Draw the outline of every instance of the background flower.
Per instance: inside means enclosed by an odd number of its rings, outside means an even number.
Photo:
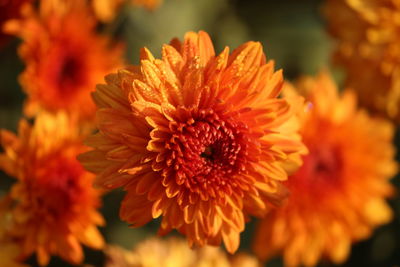
[[[285,182],[291,193],[287,203],[280,208],[272,210],[259,225],[255,236],[254,249],[258,256],[265,259],[282,252],[286,266],[315,266],[320,259],[328,259],[338,264],[346,260],[352,242],[367,238],[377,226],[389,222],[392,218],[392,211],[384,199],[392,195],[393,189],[388,180],[397,173],[397,165],[394,159],[394,147],[392,146],[393,126],[387,121],[369,117],[364,111],[357,109],[355,95],[349,91],[345,91],[342,96],[338,95],[336,87],[327,73],[321,73],[317,78],[303,78],[296,85],[308,100],[304,114],[299,114],[302,118],[301,134],[305,143],[309,150],[309,154],[303,157],[304,165]]]
[[[105,251],[107,259],[106,267],[131,267],[135,266],[150,267],[164,266],[167,267],[209,267],[214,266],[227,267],[231,266],[252,267],[256,267],[261,265],[256,258],[246,254],[238,254],[232,257],[228,257],[221,249],[213,247],[205,247],[198,249],[190,249],[184,239],[170,238],[165,240],[154,238],[141,242],[134,250],[129,251],[117,246],[109,246]]]
[[[99,192],[92,187],[94,176],[84,171],[76,159],[76,155],[86,150],[82,143],[82,137],[73,122],[63,113],[53,116],[43,113],[35,120],[35,124],[32,128],[25,120],[21,120],[18,137],[6,130],[2,130],[0,141],[6,153],[0,154],[0,168],[18,180],[11,188],[10,198],[13,202],[12,208],[3,215],[9,217],[6,228],[2,234],[20,244],[22,250],[20,258],[25,259],[35,252],[40,265],[47,265],[51,255],[57,255],[65,260],[75,264],[80,263],[83,258],[82,249],[80,243],[98,249],[102,247],[104,242],[96,226],[104,224],[102,217],[96,210],[100,205]]]
[[[398,17],[400,13],[400,6],[397,1],[387,0],[366,0],[362,1],[342,0],[328,0],[325,7],[331,34],[338,40],[335,57],[336,61],[346,69],[346,85],[356,90],[362,105],[373,111],[399,122],[400,118],[400,52],[398,45],[400,39]]]
[[[103,80],[104,75],[114,70],[122,65],[122,46],[113,46],[110,39],[95,33],[96,22],[82,1],[42,0],[37,11],[33,5],[25,5],[23,16],[20,20],[11,20],[5,24],[5,30],[22,38],[23,42],[19,48],[19,54],[27,66],[20,76],[21,84],[28,97],[25,107],[25,113],[29,116],[35,115],[39,110],[43,109],[52,112],[63,110],[82,119],[93,119],[95,110],[94,104],[89,93],[94,90],[96,84]]]

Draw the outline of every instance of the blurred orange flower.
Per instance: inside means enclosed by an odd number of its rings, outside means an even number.
[[[76,155],[87,149],[81,144],[82,138],[73,123],[63,114],[53,116],[41,113],[37,118],[34,126],[30,127],[25,120],[21,121],[19,127],[19,137],[5,130],[1,131],[0,141],[5,151],[0,157],[0,168],[11,176],[16,177],[17,181],[12,188],[10,196],[14,203],[12,209],[8,214],[11,220],[8,224],[6,234],[21,245],[21,257],[26,258],[36,251],[38,262],[42,265],[48,264],[51,253],[75,264],[81,262],[83,257],[80,242],[88,246],[99,249],[103,246],[103,238],[95,226],[104,224],[102,217],[96,210],[100,205],[99,192],[91,187],[95,175],[85,172],[76,159]]]
[[[163,215],[159,234],[164,234],[176,229],[187,236],[190,245],[219,245],[222,239],[228,251],[232,253],[238,249],[239,235],[244,229],[246,215],[262,215],[266,209],[266,201],[278,202],[287,195],[280,182],[288,177],[281,165],[305,150],[296,131],[294,108],[284,99],[278,98],[283,83],[281,71],[274,72],[274,62],[267,63],[260,43],[250,42],[243,44],[229,55],[229,47],[225,48],[221,54],[216,57],[210,37],[204,32],[188,32],[183,43],[176,39],[169,45],[163,45],[162,59],[155,59],[147,49],[142,49],[140,66],[134,66],[106,77],[107,85],[99,85],[93,96],[98,107],[97,120],[98,133],[87,140],[87,144],[96,149],[80,156],[80,160],[87,169],[98,174],[95,185],[109,189],[123,187],[127,192],[120,211],[121,218],[136,227],[142,226],[154,218]]]
[[[62,110],[84,119],[92,119],[95,112],[95,106],[90,96],[97,83],[101,83],[105,74],[110,72],[121,66],[122,46],[112,46],[108,38],[99,35],[95,32],[96,20],[90,16],[87,8],[83,5],[84,1],[42,0],[38,11],[31,4],[24,7],[23,19],[17,20],[10,20],[5,26],[6,31],[19,36],[24,40],[19,49],[20,56],[26,64],[26,68],[20,77],[21,84],[28,96],[24,112],[29,116],[36,114],[38,110],[43,109],[53,112]]]
[[[374,111],[400,122],[400,51],[399,47],[400,37],[399,33],[400,29],[399,19],[400,9],[400,2],[391,0],[327,0],[325,9],[330,30],[333,36],[337,38],[338,44],[335,57],[336,61],[345,67],[347,76],[346,85],[356,90],[362,105]]]
[[[364,111],[357,110],[355,95],[349,91],[345,91],[341,97],[338,96],[336,87],[328,74],[322,73],[316,79],[308,78],[300,80],[297,87],[304,95],[308,101],[305,113],[301,114],[302,125],[301,132],[304,142],[309,150],[309,154],[303,157],[304,165],[285,182],[291,193],[288,203],[278,209],[272,210],[260,224],[255,235],[254,250],[260,258],[267,259],[282,252],[286,266],[315,266],[320,258],[325,258],[337,263],[343,262],[348,256],[352,242],[369,237],[374,228],[391,220],[393,213],[384,199],[392,194],[393,188],[388,180],[395,175],[397,167],[394,157],[395,151],[392,142],[394,127],[389,122],[369,117]],[[293,93],[288,89],[289,95]]]
[[[257,259],[247,254],[241,253],[237,254],[230,258],[218,248],[212,247],[205,247],[198,249],[190,249],[184,240],[176,238],[171,238],[164,240],[153,238],[140,242],[133,251],[129,251],[117,246],[110,246],[105,250],[106,258],[106,262],[105,267],[133,267],[137,266],[146,267],[157,267],[161,266],[170,267],[252,267],[259,267],[261,266]]]

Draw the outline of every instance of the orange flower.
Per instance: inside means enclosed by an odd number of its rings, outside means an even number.
[[[287,266],[314,266],[320,258],[325,258],[339,264],[347,258],[351,243],[368,237],[374,228],[391,220],[392,212],[385,200],[391,193],[393,189],[388,180],[396,173],[397,168],[394,158],[394,148],[391,143],[394,129],[389,122],[369,117],[364,111],[357,110],[355,96],[351,91],[345,91],[341,97],[338,96],[336,86],[327,74],[323,73],[315,79],[307,78],[299,82],[298,89],[304,93],[308,101],[307,110],[303,115],[301,132],[304,142],[309,150],[309,154],[303,157],[303,166],[289,178],[286,184],[291,193],[287,204],[278,209],[272,210],[260,224],[255,235],[254,249],[259,257],[267,259],[274,255],[282,253]]]
[[[400,41],[398,17],[400,12],[400,5],[398,1],[388,0],[365,0],[361,1],[347,0],[328,0],[325,9],[331,33],[337,38],[338,44],[335,57],[336,61],[345,67],[346,73],[346,85],[356,90],[362,105],[400,123],[400,50],[398,45]]]
[[[6,234],[19,242],[22,249],[21,258],[28,258],[33,252],[37,253],[38,262],[42,265],[47,265],[51,253],[59,256],[63,259],[75,264],[80,263],[83,257],[80,242],[88,246],[99,249],[103,246],[103,239],[95,226],[104,224],[101,215],[95,210],[100,206],[99,192],[91,187],[95,176],[84,171],[76,159],[76,155],[86,150],[81,143],[82,139],[74,125],[63,113],[53,117],[47,114],[40,114],[37,118],[34,126],[30,127],[25,120],[21,121],[19,127],[19,137],[5,130],[1,130],[1,143],[6,153],[0,155],[0,168],[19,180],[12,186],[11,197],[15,205],[10,213],[11,221]]]
[[[123,186],[127,193],[120,210],[120,217],[137,228],[162,215],[160,235],[176,229],[187,236],[190,245],[219,245],[222,239],[229,252],[233,253],[239,245],[239,234],[244,230],[245,216],[250,215],[262,215],[266,208],[266,201],[279,202],[286,194],[279,182],[288,176],[281,165],[304,149],[296,132],[294,110],[285,99],[278,98],[282,84],[282,71],[274,72],[274,62],[266,63],[261,44],[254,42],[245,43],[229,55],[229,48],[225,48],[221,54],[216,56],[209,36],[204,32],[196,33],[188,32],[183,43],[173,39],[172,45],[163,45],[162,59],[155,59],[147,49],[141,50],[141,64],[107,76],[105,85],[99,85],[93,96],[98,106],[97,121],[98,133],[87,140],[87,144],[96,149],[80,156],[80,160],[88,170],[98,174],[95,184],[108,190]]]
[[[212,247],[204,247],[200,249],[190,249],[184,240],[175,238],[164,240],[153,238],[140,242],[133,251],[128,251],[116,246],[110,246],[105,250],[106,258],[106,262],[105,267],[133,267],[137,266],[146,267],[157,267],[161,266],[170,267],[212,267],[216,266],[221,267],[259,267],[261,266],[257,259],[244,253],[238,254],[230,258],[218,248]]]
[[[26,68],[20,77],[20,81],[28,97],[24,112],[30,116],[34,115],[38,110],[43,109],[53,112],[64,110],[70,114],[76,115],[83,119],[93,118],[95,111],[95,106],[90,96],[96,84],[103,81],[103,76],[121,65],[122,46],[110,47],[110,40],[95,33],[96,22],[83,5],[84,1],[63,1],[45,0],[40,2],[40,10],[36,11],[29,5],[24,7],[24,15],[22,19],[9,21],[5,26],[6,31],[20,36],[24,41],[19,49],[20,56],[26,62]]]

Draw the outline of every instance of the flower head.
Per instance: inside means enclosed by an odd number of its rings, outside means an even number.
[[[400,10],[400,5],[398,1],[386,0],[366,0],[362,1],[346,0],[328,0],[325,8],[331,34],[337,38],[338,44],[335,55],[335,60],[346,68],[346,85],[356,91],[362,105],[375,112],[382,114],[400,123],[400,51],[397,46],[400,41],[398,17]]]
[[[107,258],[105,267],[132,267],[136,266],[149,267],[165,266],[166,267],[210,267],[214,266],[225,267],[259,267],[260,263],[252,256],[245,254],[238,254],[230,258],[218,248],[210,247],[205,247],[193,250],[189,248],[184,240],[175,238],[164,240],[153,238],[144,241],[138,244],[136,248],[132,251],[128,251],[116,246],[110,246],[105,250],[106,258]]]
[[[95,225],[104,224],[101,215],[95,210],[100,206],[99,192],[92,187],[94,176],[84,170],[76,159],[76,155],[87,150],[82,144],[82,138],[73,123],[62,113],[55,116],[40,114],[37,118],[33,127],[29,126],[25,120],[21,121],[19,127],[19,137],[5,130],[1,130],[1,143],[6,153],[0,155],[0,168],[10,175],[17,178],[17,182],[13,185],[10,196],[13,202],[13,207],[8,213],[10,220],[7,227],[6,234],[21,245],[22,251],[20,257],[26,258],[36,251],[38,261],[42,266],[48,263],[50,255],[58,255],[65,260],[78,264],[83,258],[80,242],[94,248],[102,248],[103,240]]]
[[[103,80],[103,76],[121,65],[122,46],[112,46],[108,38],[98,35],[95,31],[96,22],[84,5],[84,1],[63,1],[45,0],[40,2],[40,9],[36,10],[32,5],[25,6],[22,19],[9,21],[4,28],[8,32],[19,36],[24,40],[19,49],[19,53],[22,59],[27,65],[20,77],[21,84],[28,97],[25,108],[25,113],[30,116],[42,109],[52,112],[63,110],[82,119],[94,118],[95,106],[89,94],[94,90],[96,84]]]
[[[255,237],[254,250],[260,258],[267,259],[274,255],[282,253],[287,266],[314,266],[320,258],[325,258],[340,264],[346,259],[350,250],[351,243],[368,237],[374,228],[389,221],[393,215],[385,199],[392,194],[393,188],[388,180],[396,173],[397,166],[394,160],[394,148],[391,142],[394,129],[389,122],[369,117],[364,111],[357,109],[355,95],[349,91],[345,91],[342,96],[338,96],[336,87],[328,74],[323,73],[314,79],[306,78],[300,81],[297,88],[303,93],[308,101],[305,107],[306,111],[302,114],[301,133],[305,144],[308,148],[309,154],[303,157],[303,166],[285,182],[291,193],[287,203],[278,209],[272,210],[259,225]]]
[[[140,66],[134,66],[106,77],[107,85],[99,85],[93,95],[98,107],[97,120],[98,133],[86,141],[94,150],[80,156],[80,160],[87,169],[98,174],[95,185],[108,189],[123,187],[127,192],[120,211],[121,218],[136,227],[140,226],[162,215],[160,234],[176,229],[187,236],[190,245],[220,244],[222,239],[229,252],[234,252],[239,244],[239,233],[243,231],[246,216],[264,214],[267,202],[279,202],[287,193],[279,183],[287,177],[282,165],[292,160],[304,148],[296,132],[296,125],[293,114],[294,108],[284,99],[278,97],[282,84],[282,71],[274,72],[274,62],[266,63],[261,44],[254,42],[248,42],[238,48],[229,55],[229,48],[225,48],[221,54],[216,56],[209,36],[204,32],[190,32],[185,35],[184,43],[174,39],[171,45],[163,45],[162,59],[155,59],[147,49],[142,49]]]

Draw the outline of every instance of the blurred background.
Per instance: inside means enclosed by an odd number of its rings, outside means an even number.
[[[293,79],[303,74],[314,75],[322,68],[330,68],[340,86],[343,76],[340,69],[332,66],[330,60],[333,43],[326,30],[321,8],[323,0],[198,0],[164,0],[160,7],[152,11],[132,6],[125,6],[115,20],[110,24],[100,26],[103,31],[126,43],[126,62],[132,64],[138,64],[139,49],[144,46],[148,47],[155,55],[159,57],[161,45],[174,37],[182,38],[185,32],[203,30],[207,31],[213,39],[217,52],[221,51],[225,45],[234,48],[249,40],[260,41],[263,45],[267,58],[275,60],[277,68],[283,68],[285,79]],[[354,244],[350,258],[342,266],[400,266],[400,200],[398,197],[390,201],[395,213],[395,219],[389,224],[377,229],[372,237],[366,241]],[[22,115],[22,104],[25,97],[16,79],[24,67],[17,55],[17,48],[20,40],[12,39],[0,48],[0,127],[15,131],[19,119]],[[122,191],[115,191],[104,196],[102,212],[108,224],[101,229],[108,243],[117,244],[129,249],[138,242],[156,233],[159,222],[154,221],[139,229],[128,228],[128,225],[119,219],[118,208],[123,195]],[[241,250],[250,252],[251,237],[255,220],[253,219],[247,226],[241,237]],[[86,250],[86,262],[99,267],[104,257],[101,252]],[[14,181],[1,172],[0,183],[0,195],[4,194]],[[265,264],[271,267],[283,266],[281,259],[277,258]],[[54,256],[49,266],[68,266]],[[400,144],[400,134],[397,130],[396,142],[398,149]],[[391,181],[399,188],[399,176]],[[334,266],[328,263],[321,263],[320,266]],[[34,258],[29,262],[34,266]],[[400,161],[399,154],[396,159]]]

